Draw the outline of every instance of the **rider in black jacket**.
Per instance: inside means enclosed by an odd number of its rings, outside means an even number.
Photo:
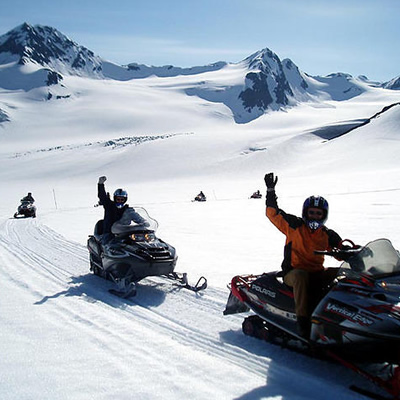
[[[30,192],[26,195],[28,196],[23,197],[20,201],[23,202],[27,202],[34,203],[35,201],[33,197],[31,192]]]
[[[98,181],[98,197],[101,205],[103,205],[104,209],[103,235],[102,242],[104,244],[112,238],[111,228],[113,224],[121,218],[125,210],[129,207],[126,203],[128,196],[127,192],[123,189],[120,188],[115,190],[112,201],[106,192],[104,182],[108,179],[104,176],[101,176]]]

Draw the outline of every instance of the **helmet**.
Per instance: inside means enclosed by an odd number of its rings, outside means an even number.
[[[128,194],[127,193],[124,189],[120,188],[116,190],[115,191],[113,195],[114,201],[114,202],[117,207],[118,208],[122,208],[126,202],[128,198]]]
[[[302,212],[302,218],[313,231],[324,225],[328,217],[329,207],[327,200],[320,196],[309,196],[304,202]],[[319,220],[311,220],[308,215],[308,208],[317,208],[323,210],[323,217]]]

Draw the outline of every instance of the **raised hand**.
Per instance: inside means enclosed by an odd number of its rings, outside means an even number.
[[[106,176],[101,176],[100,178],[99,176],[98,184],[105,184],[103,183],[107,180]]]
[[[275,187],[277,183],[278,179],[278,176],[274,177],[274,173],[267,173],[264,178],[265,183],[267,187],[267,188],[273,190]]]

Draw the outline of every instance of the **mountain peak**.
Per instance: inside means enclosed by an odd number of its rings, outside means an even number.
[[[95,56],[93,52],[84,47],[79,45],[54,28],[46,26],[38,25],[33,26],[25,22],[0,37],[0,53],[8,53],[19,56],[18,64],[23,65],[32,62],[44,67],[54,68],[56,66],[60,66],[60,61],[71,73],[92,72],[101,71],[101,62],[100,58]]]
[[[280,65],[280,60],[278,56],[274,52],[268,48],[263,49],[258,51],[249,56],[244,60],[248,65],[250,69],[258,69],[265,70],[266,68],[270,70],[275,65]]]
[[[400,76],[394,78],[388,82],[386,82],[383,86],[384,88],[394,90],[400,90]]]

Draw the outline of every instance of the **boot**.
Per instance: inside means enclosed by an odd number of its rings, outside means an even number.
[[[298,317],[297,318],[297,328],[299,335],[308,340],[309,340],[311,329],[311,322],[309,317],[300,316]]]

